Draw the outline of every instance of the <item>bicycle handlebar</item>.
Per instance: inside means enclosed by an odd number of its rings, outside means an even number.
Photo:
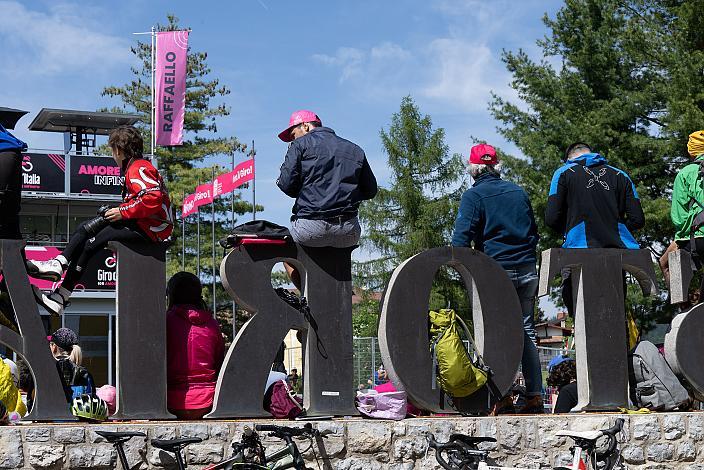
[[[270,432],[277,435],[294,437],[307,435],[312,437],[320,434],[317,430],[312,428],[312,425],[309,423],[301,428],[273,425],[255,425],[255,430],[262,432]]]

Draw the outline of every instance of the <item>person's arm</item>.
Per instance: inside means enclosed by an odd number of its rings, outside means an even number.
[[[686,176],[686,172],[682,170],[676,176],[673,187],[671,207],[671,218],[677,234],[687,227],[685,227],[689,219],[689,206],[691,202],[691,199],[686,188],[688,184]]]
[[[277,180],[277,185],[284,193],[293,198],[297,197],[300,191],[302,184],[302,177],[301,162],[302,152],[298,145],[294,142],[289,148],[287,152],[283,163],[280,169],[280,174]]]
[[[566,204],[567,188],[564,182],[564,171],[557,170],[554,175],[551,182],[545,214],[545,222],[548,227],[561,234],[564,234],[566,222]]]
[[[480,221],[480,203],[471,191],[466,191],[462,197],[455,224],[452,240],[452,246],[463,247],[470,247],[476,235],[477,228]]]
[[[637,230],[641,228],[645,225],[645,218],[641,203],[635,186],[630,178],[624,174],[626,180],[625,189],[626,192],[625,197],[625,208],[626,218],[625,225],[630,230]]]
[[[366,158],[364,156],[362,170],[360,175],[359,186],[360,194],[362,199],[365,200],[374,198],[377,194],[378,188],[376,179]]]
[[[161,178],[157,170],[151,165],[144,165],[135,170],[130,170],[125,177],[129,193],[137,195],[119,205],[120,216],[125,219],[132,219],[147,218],[160,212],[165,198],[164,192],[162,191]]]

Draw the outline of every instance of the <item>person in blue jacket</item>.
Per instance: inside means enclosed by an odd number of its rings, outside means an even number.
[[[0,124],[0,239],[21,239],[19,220],[19,214],[21,206],[21,172],[22,156],[21,152],[27,149],[27,145],[15,137]]]
[[[624,171],[609,165],[605,157],[593,151],[587,143],[575,142],[568,147],[562,159],[566,162],[554,172],[551,183],[545,215],[545,222],[547,226],[564,236],[563,248],[606,248],[639,249],[639,244],[631,233],[645,226],[645,219],[638,193],[631,179]],[[562,270],[562,296],[569,313],[573,318],[575,308],[569,267]]]
[[[536,249],[539,238],[531,204],[527,194],[521,187],[511,182],[502,180],[499,171],[499,161],[494,148],[486,143],[472,146],[469,162],[470,173],[474,180],[474,185],[463,194],[455,224],[452,242],[453,246],[470,247],[483,252],[496,261],[504,268],[515,287],[521,304],[524,330],[524,345],[522,361],[522,369],[526,384],[526,405],[519,411],[525,413],[543,413],[542,386],[542,376],[537,347],[534,315],[538,284]]]

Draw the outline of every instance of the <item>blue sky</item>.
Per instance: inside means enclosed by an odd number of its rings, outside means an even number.
[[[104,85],[123,84],[131,78],[130,67],[136,64],[128,49],[138,38],[131,33],[149,30],[154,23],[165,22],[167,12],[179,17],[182,25],[192,28],[190,43],[194,50],[207,51],[212,74],[233,91],[223,99],[233,113],[219,122],[218,131],[223,135],[234,135],[244,142],[255,140],[257,149],[257,199],[266,209],[258,216],[287,225],[292,201],[273,185],[287,146],[275,137],[287,124],[290,113],[300,108],[313,110],[340,135],[357,143],[364,149],[382,186],[389,176],[379,137],[380,129],[387,127],[403,96],[412,95],[423,112],[432,116],[435,127],[444,127],[450,151],[468,155],[472,136],[484,139],[516,154],[518,150],[498,136],[495,123],[486,108],[492,92],[515,100],[515,92],[509,87],[510,76],[501,62],[501,51],[523,49],[535,59],[542,55],[535,42],[547,33],[541,19],[545,12],[552,16],[563,2],[528,0],[439,0],[290,2],[281,0],[243,0],[235,2],[191,1],[149,1],[134,0],[81,2],[0,0],[0,37],[3,47],[3,65],[0,69],[0,105],[29,110],[31,114],[21,120],[15,133],[35,148],[62,148],[62,136],[26,131],[28,125],[41,107],[92,110],[115,103],[99,96]],[[215,158],[215,163],[228,164],[227,157]]]
[[[3,46],[3,66],[0,71],[0,105],[29,110],[31,114],[21,120],[15,133],[35,148],[61,148],[62,136],[26,131],[28,125],[41,107],[93,110],[114,103],[99,95],[104,85],[125,83],[135,62],[128,49],[137,39],[133,32],[148,31],[152,24],[165,21],[166,13],[176,13],[183,25],[192,28],[191,45],[194,50],[207,51],[213,75],[233,91],[223,99],[233,113],[219,122],[218,132],[249,142],[254,139],[258,150],[257,171],[258,200],[266,207],[262,217],[286,224],[292,202],[273,185],[287,146],[275,137],[286,125],[291,111],[303,108],[314,110],[337,133],[363,146],[381,184],[387,180],[388,173],[378,131],[388,125],[403,96],[411,94],[423,112],[431,115],[436,126],[445,128],[451,152],[468,153],[472,135],[516,152],[515,148],[499,137],[487,108],[490,91],[516,98],[500,58],[502,49],[515,50],[522,48],[536,58],[541,54],[534,42],[546,34],[541,18],[545,12],[552,15],[562,2],[552,1],[412,0],[404,1],[305,2],[301,4],[279,0],[244,0],[236,2],[139,1],[135,0],[78,2],[0,0],[0,36]],[[214,159],[224,165],[226,157]]]

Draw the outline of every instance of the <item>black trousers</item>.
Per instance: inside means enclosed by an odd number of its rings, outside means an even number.
[[[109,241],[140,242],[151,241],[137,226],[133,221],[111,223],[92,236],[85,229],[86,222],[82,223],[72,235],[68,244],[61,254],[70,262],[62,286],[71,292],[80,279],[88,262],[94,255],[107,246]]]
[[[21,163],[22,159],[20,151],[18,150],[0,152],[0,239],[22,239],[21,235],[19,221],[19,214],[21,207]]]

